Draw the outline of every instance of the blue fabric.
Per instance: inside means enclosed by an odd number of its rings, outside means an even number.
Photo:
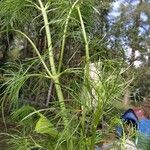
[[[120,137],[122,137],[123,133],[122,127],[119,125],[117,125],[115,129],[116,130],[116,134]]]
[[[132,123],[136,125],[138,132],[147,138],[150,138],[150,119],[145,119],[145,118],[138,120],[137,116],[136,115],[132,109],[130,109],[126,111],[122,116],[122,120],[123,122],[127,121],[131,121]],[[122,136],[122,127],[120,126],[116,126],[116,131],[118,136]]]
[[[139,123],[139,122],[137,117],[133,110],[131,109],[128,110],[123,114],[121,118],[122,122],[126,122],[125,121],[129,122],[129,121],[133,123],[131,124],[134,124],[137,128]],[[116,131],[118,136],[121,137],[123,133],[123,130],[121,126],[119,125],[117,126],[116,127]]]
[[[144,118],[140,120],[139,123],[138,130],[137,143],[136,143],[138,147],[139,148],[143,150],[150,150],[150,119],[144,119]]]
[[[136,115],[132,109],[127,110],[124,114],[123,113],[122,120],[123,122],[127,121],[131,121],[134,125],[138,126],[138,122],[139,123],[138,119]]]
[[[138,133],[139,133],[136,138],[137,140],[137,146],[143,150],[150,150],[150,119],[147,119],[143,118],[139,120],[138,119],[136,115],[132,109],[127,110],[124,114],[123,114],[121,119],[123,123],[124,122],[126,121],[128,122],[132,122],[135,126],[136,124],[137,129],[136,127]],[[121,125],[117,125],[119,126],[116,126],[116,131],[118,136],[121,137],[123,133],[123,129],[122,129]]]
[[[144,118],[139,121],[138,129],[139,133],[143,134],[146,138],[150,138],[150,119],[146,119]]]

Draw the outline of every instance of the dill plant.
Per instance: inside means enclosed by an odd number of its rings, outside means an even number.
[[[53,1],[44,1],[40,0],[34,1],[30,0],[26,0],[21,3],[22,0],[13,1],[11,0],[5,0],[0,2],[1,6],[4,6],[0,12],[1,18],[4,24],[3,28],[7,28],[7,32],[14,32],[23,36],[31,44],[32,48],[38,57],[38,60],[44,69],[43,73],[42,71],[33,72],[29,70],[34,66],[34,62],[25,68],[21,65],[16,73],[13,71],[5,75],[8,77],[2,86],[7,88],[3,91],[2,108],[4,108],[4,103],[11,102],[10,104],[16,105],[19,100],[19,93],[29,78],[35,78],[39,77],[48,79],[53,81],[59,102],[55,102],[54,109],[50,108],[37,110],[31,108],[32,112],[28,111],[26,115],[19,118],[21,122],[27,120],[27,124],[23,124],[24,127],[31,123],[28,119],[36,114],[37,116],[35,125],[33,124],[29,136],[25,134],[23,137],[19,133],[19,138],[13,137],[12,143],[14,144],[19,139],[18,146],[16,145],[19,149],[22,142],[22,138],[26,149],[38,148],[39,149],[56,149],[63,150],[67,149],[72,150],[78,149],[83,150],[95,150],[95,144],[98,144],[102,139],[102,131],[97,130],[98,125],[102,123],[103,116],[109,114],[114,109],[113,105],[121,96],[124,85],[122,75],[121,66],[117,65],[117,69],[109,62],[101,63],[105,67],[99,68],[101,74],[98,74],[99,82],[96,86],[91,82],[89,74],[89,64],[91,63],[90,54],[89,38],[82,9],[88,4],[91,12],[93,10],[92,5],[95,2],[89,0],[85,2],[78,0],[73,2],[65,0],[64,1],[58,0],[57,2]],[[68,31],[70,27],[71,21],[75,22],[77,24],[80,35],[81,42],[84,46],[85,52],[85,65],[82,69],[72,68],[68,68],[62,71],[63,59],[65,48],[66,40],[73,31],[68,34]],[[45,29],[47,44],[46,55],[47,61],[45,58],[39,51],[34,42],[28,35],[21,30],[20,26],[18,27],[19,20],[17,20],[17,14],[18,14],[23,11],[26,17],[29,12],[32,7],[35,14],[29,19],[31,20],[42,19],[43,27],[39,30],[41,31]],[[65,74],[72,74],[70,73],[79,74],[82,84],[75,82],[73,89],[66,88],[72,99],[75,106],[68,106],[63,93],[63,89],[61,83],[61,77]],[[61,45],[60,57],[58,62],[55,61],[54,54],[54,44],[57,37],[61,37],[60,41]],[[85,101],[90,101],[93,97],[91,92],[94,87],[98,98],[96,107],[91,108],[87,106]],[[53,27],[51,30],[51,25],[56,22],[59,22],[61,34],[57,36],[57,31],[53,31]],[[19,115],[24,109],[28,109],[28,107],[20,107],[20,111],[16,111],[15,116]],[[47,116],[43,114],[47,111],[56,115],[54,116]],[[50,13],[52,13],[56,18],[56,20],[51,20]],[[16,3],[17,7],[14,11],[10,9]],[[3,20],[5,16],[9,16],[7,22]],[[40,139],[33,136],[40,134]],[[66,7],[63,11],[60,6]],[[77,92],[74,91],[74,88],[78,88]],[[38,12],[39,16],[33,16]],[[23,21],[28,19],[25,17]],[[19,25],[23,25],[21,21]],[[46,143],[41,138],[45,139]],[[5,100],[9,97],[8,101]],[[22,20],[22,17],[18,18]],[[60,9],[62,12],[59,11],[59,7]],[[18,106],[16,106],[17,110]]]

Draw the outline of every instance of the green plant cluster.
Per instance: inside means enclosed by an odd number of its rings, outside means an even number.
[[[19,125],[16,131],[12,131],[4,135],[8,137],[8,149],[25,150],[49,150],[53,149],[64,150],[94,150],[95,146],[105,141],[105,136],[113,132],[114,133],[114,123],[112,118],[118,118],[119,111],[117,110],[123,95],[123,91],[129,83],[124,80],[123,76],[125,69],[123,69],[124,62],[120,61],[107,60],[100,56],[96,57],[96,62],[100,62],[101,66],[97,68],[98,70],[97,74],[99,82],[95,84],[90,77],[90,64],[95,62],[95,58],[91,54],[92,48],[98,48],[97,41],[93,47],[91,40],[92,35],[90,33],[94,27],[93,16],[98,12],[96,7],[97,1],[91,0],[84,1],[82,0],[34,0],[2,0],[0,3],[0,20],[2,21],[1,28],[1,33],[10,33],[18,35],[25,39],[24,41],[30,45],[26,47],[28,51],[32,50],[32,56],[25,59],[16,59],[12,62],[8,62],[1,68],[2,76],[2,82],[0,87],[1,91],[1,107],[3,120],[6,126],[5,114],[10,113],[13,120]],[[83,59],[78,67],[68,67],[64,66],[65,51],[73,49],[73,53],[76,54],[76,47],[78,51],[78,46],[84,55]],[[44,32],[44,38],[45,46],[42,52],[38,49],[35,37]],[[95,107],[86,103],[92,101],[96,101]],[[51,101],[49,94],[55,96]],[[25,31],[32,26],[31,31],[27,32]],[[45,100],[48,105],[43,107]],[[105,7],[109,8],[109,1]],[[31,103],[39,104],[41,106],[37,106]],[[74,45],[69,45],[70,40]],[[95,91],[93,96],[92,90]],[[31,33],[34,34],[33,39]]]

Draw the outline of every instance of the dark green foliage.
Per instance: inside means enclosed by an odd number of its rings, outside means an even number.
[[[28,6],[27,8],[27,3],[29,6],[30,2],[29,4],[26,0],[3,0],[1,1],[0,2],[0,13],[1,27],[4,29],[8,29],[8,27],[20,27],[22,28],[25,24],[30,23],[30,22],[33,18],[32,18],[31,17],[31,13],[33,17],[34,12],[34,8],[32,8],[32,11]]]
[[[22,120],[27,116],[35,111],[36,110],[32,107],[28,105],[25,105],[20,108],[16,110],[12,113],[12,119],[17,122],[21,122],[19,123],[22,124],[24,126],[29,127],[34,125],[35,121],[37,121],[38,117],[38,116],[39,115],[35,114],[28,118],[23,121]]]

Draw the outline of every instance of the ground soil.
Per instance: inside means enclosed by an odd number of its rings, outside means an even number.
[[[12,129],[16,129],[16,127],[17,127],[15,123],[7,123],[7,128],[1,119],[0,121],[0,150],[9,150],[9,146],[7,142],[7,141],[9,137],[5,134],[10,133],[12,132]]]
[[[2,133],[5,133],[6,132],[4,124],[1,122],[0,123],[0,150],[5,150],[9,147],[8,146],[6,142],[7,137]]]

